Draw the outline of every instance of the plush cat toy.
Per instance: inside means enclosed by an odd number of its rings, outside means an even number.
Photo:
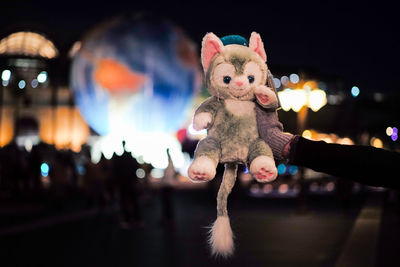
[[[210,243],[213,255],[230,256],[233,252],[233,237],[227,210],[227,198],[236,180],[238,164],[246,164],[251,174],[260,182],[270,182],[276,178],[277,172],[271,149],[260,137],[257,126],[255,107],[256,101],[265,108],[276,109],[278,105],[278,100],[273,89],[266,86],[268,71],[266,63],[266,55],[260,35],[253,32],[250,38],[248,47],[242,44],[230,44],[226,45],[213,33],[206,34],[202,43],[201,58],[206,80],[206,86],[211,96],[198,107],[193,117],[193,127],[197,130],[208,129],[207,137],[198,143],[195,153],[195,158],[188,170],[189,178],[197,182],[204,182],[213,179],[216,174],[217,163],[225,163],[225,169],[222,182],[217,197],[217,219],[213,225],[210,234]]]

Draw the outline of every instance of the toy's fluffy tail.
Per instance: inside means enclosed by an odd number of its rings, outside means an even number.
[[[213,255],[217,256],[228,257],[232,255],[234,250],[233,235],[230,224],[227,209],[227,200],[228,196],[232,189],[235,183],[237,171],[237,164],[227,163],[225,166],[225,170],[222,182],[218,193],[217,202],[217,219],[213,225],[210,233],[209,242],[211,246],[211,250]]]

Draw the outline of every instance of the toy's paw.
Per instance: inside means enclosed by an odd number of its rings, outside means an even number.
[[[208,112],[202,112],[200,113],[195,115],[193,121],[193,128],[198,131],[205,129],[211,124],[212,118],[212,114]]]
[[[216,163],[210,158],[206,156],[203,156],[196,158],[191,165],[188,170],[188,175],[191,180],[195,182],[206,182],[211,180],[215,177],[216,173]]]
[[[270,182],[276,179],[277,175],[277,170],[273,158],[272,158],[265,156],[258,156],[251,162],[250,167],[250,172],[255,178],[258,182],[263,182],[261,183]]]
[[[258,86],[254,91],[258,102],[263,106],[267,106],[275,104],[279,103],[278,102],[277,97],[273,89],[264,85],[260,86]]]

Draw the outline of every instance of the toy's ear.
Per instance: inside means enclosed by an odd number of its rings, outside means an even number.
[[[263,60],[265,63],[267,60],[267,58],[263,43],[259,34],[255,32],[252,32],[251,35],[249,42],[249,48],[253,51],[257,53]]]
[[[215,34],[211,33],[207,33],[204,37],[202,43],[201,58],[204,71],[207,72],[208,69],[210,65],[211,61],[215,54],[220,53],[222,52],[223,46],[224,46],[222,42]]]

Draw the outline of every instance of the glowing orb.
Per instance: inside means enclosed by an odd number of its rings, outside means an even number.
[[[115,154],[120,155],[124,151],[120,140],[125,140],[133,156],[140,157],[146,162],[151,163],[157,168],[165,168],[168,164],[166,148],[171,148],[171,156],[177,168],[187,165],[187,158],[182,154],[180,144],[173,135],[186,124],[194,106],[194,98],[201,84],[202,78],[199,61],[199,55],[192,41],[188,39],[180,28],[167,21],[155,18],[144,18],[125,16],[102,24],[86,34],[79,49],[73,54],[71,70],[70,83],[74,93],[76,103],[83,117],[90,127],[101,136],[98,140],[91,144],[92,161],[99,161],[101,153],[107,158],[111,158]]]
[[[99,135],[121,134],[127,136],[133,133],[146,132],[172,133],[181,128],[188,119],[189,112],[193,105],[193,98],[202,78],[198,62],[199,56],[192,41],[188,39],[180,28],[168,22],[157,19],[150,19],[130,17],[123,17],[104,23],[90,31],[83,39],[81,47],[73,56],[70,81],[78,108],[86,121]]]

